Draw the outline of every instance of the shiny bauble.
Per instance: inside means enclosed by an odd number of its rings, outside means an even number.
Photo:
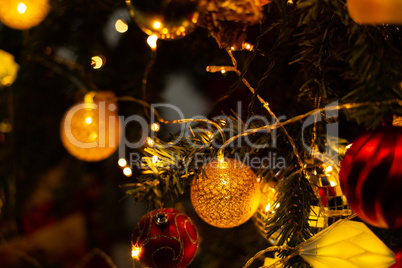
[[[396,0],[347,0],[346,5],[350,16],[356,23],[363,24],[379,25],[388,24],[402,24],[402,1]]]
[[[171,208],[166,208],[162,210],[158,209],[151,211],[142,217],[132,235],[132,257],[138,261],[143,267],[162,268],[183,268],[188,266],[192,261],[198,248],[199,238],[197,230],[191,219],[184,214]]]
[[[229,228],[237,226],[245,222],[252,217],[258,207],[260,199],[260,190],[257,178],[253,171],[246,165],[240,161],[226,158],[224,159],[214,159],[205,166],[204,172],[200,173],[197,180],[194,181],[191,186],[191,200],[197,214],[206,222],[214,226],[222,228]]]
[[[176,39],[181,38],[193,31],[197,24],[199,15],[198,8],[198,0],[131,0],[126,1],[129,7],[130,14],[139,27],[148,35],[155,35],[160,39]]]
[[[20,30],[24,30],[29,29],[36,26],[44,20],[47,15],[49,11],[50,7],[48,0],[0,0],[0,21],[7,26],[14,29]]]
[[[60,133],[62,143],[68,152],[75,157],[83,161],[94,162],[104,160],[113,154],[119,146],[121,130],[120,129],[120,123],[117,111],[117,104],[113,99],[115,95],[111,92],[100,92],[92,99],[86,97],[86,101],[75,105],[69,109],[64,116],[61,123],[61,129]]]
[[[346,153],[341,165],[339,176],[342,190],[346,197],[351,208],[362,220],[371,225],[382,228],[398,228],[402,227],[402,208],[401,210],[402,199],[402,127],[384,126],[374,131],[370,131],[365,133],[356,139]]]

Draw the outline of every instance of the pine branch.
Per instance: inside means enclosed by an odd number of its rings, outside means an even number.
[[[275,207],[278,203],[279,206],[271,218],[268,219],[266,223],[267,238],[279,231],[278,244],[280,246],[285,244],[291,247],[297,246],[312,236],[313,233],[308,223],[310,208],[317,200],[309,182],[306,178],[303,177],[299,170],[282,179],[278,189],[278,198],[274,205]],[[307,266],[302,266],[302,259],[296,257],[289,260],[285,267],[305,267]],[[281,251],[278,256],[282,258],[286,257],[292,252],[288,251]]]

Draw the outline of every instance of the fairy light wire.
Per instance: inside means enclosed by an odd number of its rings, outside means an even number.
[[[279,122],[257,128],[250,129],[246,130],[239,134],[230,138],[221,146],[219,150],[222,151],[231,143],[239,138],[260,132],[270,131],[286,125],[294,123],[299,121],[305,118],[313,115],[317,113],[321,113],[331,111],[335,111],[345,109],[349,110],[350,109],[354,109],[366,106],[376,106],[396,104],[402,106],[402,100],[396,99],[391,100],[376,102],[349,103],[341,105],[331,106],[322,108],[318,108],[310,111],[304,114],[299,115],[282,122]],[[328,161],[331,163],[333,162],[330,158],[320,159],[322,157],[318,154],[317,158],[322,161]]]
[[[227,50],[227,52],[229,56],[230,57],[234,68],[233,69],[245,85],[253,95],[255,94],[255,90],[244,77],[241,72],[237,67],[237,62],[231,50]],[[299,154],[295,143],[293,139],[289,134],[286,129],[282,126],[280,126],[284,133],[287,137],[293,149],[293,151],[298,161],[299,165],[299,166],[303,168],[303,163]],[[258,93],[256,96],[260,102],[272,117],[275,118],[276,122],[280,122],[279,121],[277,117],[272,111],[269,106],[269,103],[264,100]]]

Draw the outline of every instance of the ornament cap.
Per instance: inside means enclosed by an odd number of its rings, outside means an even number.
[[[157,212],[159,213],[156,213],[154,217],[155,217],[155,220],[156,224],[159,228],[163,228],[166,227],[166,226],[168,222],[168,217],[166,213],[162,212]]]

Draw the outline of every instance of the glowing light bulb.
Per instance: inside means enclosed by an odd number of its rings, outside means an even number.
[[[24,14],[26,12],[27,8],[27,6],[22,2],[20,2],[17,7],[17,11],[21,14]]]
[[[85,121],[87,124],[91,124],[92,122],[92,117],[87,117],[86,116]]]
[[[246,50],[250,51],[254,48],[253,47],[251,44],[247,43],[243,43],[242,46],[243,49]]]
[[[157,46],[157,42],[158,38],[156,35],[152,35],[148,37],[147,42],[149,46],[150,46],[152,50],[156,50]]]
[[[331,187],[334,187],[338,184],[334,181],[331,181],[329,182]]]
[[[26,30],[38,25],[44,20],[48,13],[50,8],[49,0],[1,0],[0,3],[1,20],[2,24],[6,25],[11,28],[19,30]]]
[[[120,33],[124,33],[128,30],[128,26],[127,23],[120,19],[116,21],[115,26],[116,31]]]
[[[153,25],[154,28],[156,29],[160,29],[161,27],[162,26],[160,21],[155,21]]]
[[[159,123],[153,123],[150,128],[151,128],[152,131],[156,132],[160,130],[160,126]]]
[[[269,202],[265,208],[265,212],[269,212],[271,207],[271,205]]]
[[[128,177],[130,177],[132,175],[132,171],[130,167],[125,167],[123,170],[123,174]]]
[[[209,131],[207,133],[208,138],[212,139],[213,137],[213,133]]]
[[[152,138],[148,137],[147,139],[147,143],[149,146],[153,146],[154,144],[154,142]]]
[[[105,60],[103,56],[95,56],[91,58],[92,62],[91,60],[91,66],[95,69],[99,69],[105,64]]]
[[[330,171],[331,173],[333,169],[332,166],[329,166],[324,170],[329,173]]]
[[[221,70],[221,73],[224,74],[227,72],[225,70]]]
[[[133,247],[132,250],[132,257],[137,259],[141,251],[141,249],[137,247]]]
[[[153,156],[152,159],[152,161],[154,164],[159,160],[157,156]]]
[[[122,158],[118,160],[118,165],[121,167],[125,167],[127,165],[127,161],[123,158]]]

